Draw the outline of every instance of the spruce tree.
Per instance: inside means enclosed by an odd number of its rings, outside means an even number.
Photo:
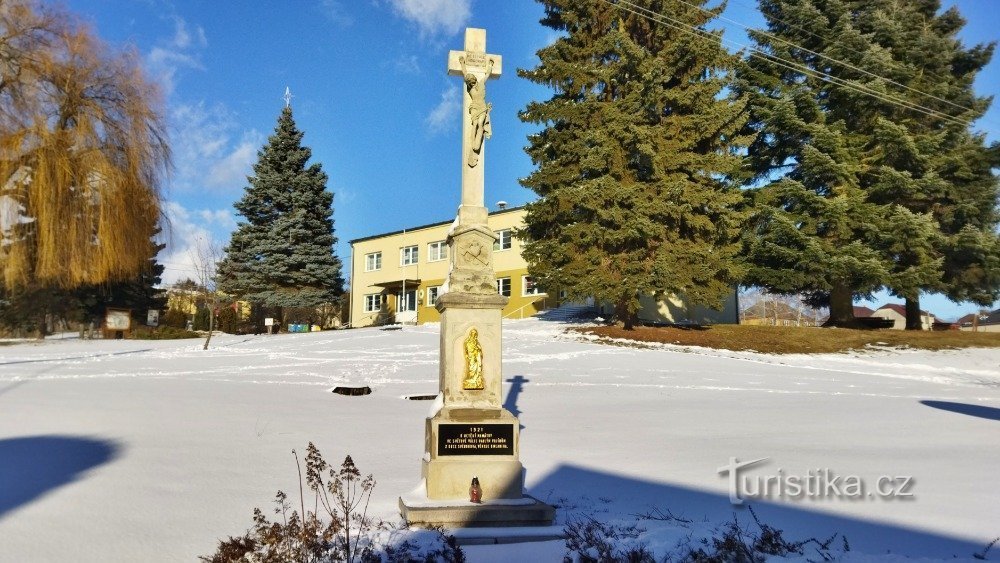
[[[924,111],[896,109],[882,121],[869,150],[873,169],[867,190],[874,201],[898,204],[913,212],[932,216],[936,230],[924,261],[937,260],[937,275],[929,284],[911,284],[907,274],[922,260],[908,248],[913,246],[901,237],[896,246],[908,249],[893,254],[896,269],[888,288],[906,301],[907,329],[922,329],[919,301],[920,291],[939,291],[956,301],[971,300],[989,306],[1000,294],[1000,246],[996,232],[998,185],[993,169],[1000,165],[998,148],[987,146],[983,135],[971,131],[971,123],[985,113],[992,99],[974,95],[973,84],[977,73],[990,61],[994,44],[965,48],[956,36],[965,23],[956,7],[941,13],[939,0],[893,1],[886,8],[857,23],[893,58],[899,71],[891,75],[901,87],[893,94]]]
[[[564,289],[573,300],[591,297],[615,304],[617,317],[631,329],[642,295],[683,294],[691,303],[718,306],[742,274],[735,260],[743,197],[731,180],[740,174],[740,132],[746,118],[745,100],[725,98],[726,73],[737,60],[721,47],[720,35],[706,32],[693,34],[663,22],[661,14],[702,30],[722,9],[702,10],[686,1],[646,0],[635,3],[648,12],[633,13],[599,0],[540,0],[546,11],[541,23],[564,35],[538,52],[540,63],[535,69],[519,70],[519,75],[555,90],[550,100],[528,104],[520,119],[545,127],[530,137],[527,151],[537,169],[521,182],[541,197],[528,206],[522,236],[530,272],[543,287]]]
[[[739,74],[738,89],[753,94],[751,124],[759,135],[749,150],[756,181],[765,185],[754,194],[759,207],[748,253],[752,265],[748,281],[778,293],[806,293],[831,309],[830,325],[852,325],[852,298],[884,287],[907,300],[911,326],[919,326],[919,291],[946,291],[951,295],[968,294],[970,271],[981,271],[982,263],[948,250],[970,217],[955,218],[955,207],[968,205],[970,198],[984,202],[983,184],[988,182],[988,152],[979,138],[979,164],[956,171],[954,155],[978,151],[966,125],[986,108],[971,92],[971,78],[985,53],[981,47],[966,52],[955,39],[951,15],[936,18],[937,1],[865,0],[762,0],[760,4],[769,29],[751,33],[763,55],[753,53]],[[967,112],[954,111],[955,104],[972,106]],[[989,203],[985,214],[992,215],[995,203]],[[978,225],[990,223],[981,215]],[[979,275],[981,282],[994,274]]]
[[[750,32],[759,50],[771,56],[751,55],[745,66],[738,68],[737,90],[751,94],[751,128],[758,133],[748,152],[754,175],[751,183],[764,185],[753,192],[755,212],[747,239],[749,267],[747,282],[778,294],[806,293],[814,304],[829,304],[831,324],[849,324],[853,318],[853,295],[872,292],[886,283],[890,266],[871,245],[884,218],[880,207],[869,203],[857,177],[865,136],[859,133],[862,122],[870,119],[871,100],[822,79],[831,69],[796,44],[819,53],[830,47],[825,37],[849,34],[860,57],[870,49],[864,38],[858,39],[843,14],[828,6],[826,12],[812,0],[796,3],[779,0],[762,0],[759,5],[768,25],[767,32]],[[797,70],[789,65],[802,65],[816,73]]]
[[[234,205],[241,218],[218,268],[219,290],[254,303],[270,307],[308,307],[335,300],[343,290],[341,262],[333,252],[335,242],[332,214],[333,194],[326,190],[327,177],[319,163],[307,164],[312,151],[300,143],[304,134],[296,128],[291,108],[286,106],[281,114],[274,132],[260,151],[243,198]]]

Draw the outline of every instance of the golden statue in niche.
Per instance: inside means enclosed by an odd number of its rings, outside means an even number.
[[[478,339],[478,331],[474,327],[470,332],[464,343],[464,353],[466,362],[466,375],[463,381],[463,390],[484,390],[483,367],[483,352]]]

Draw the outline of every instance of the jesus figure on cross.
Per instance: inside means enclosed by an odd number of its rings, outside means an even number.
[[[490,112],[493,105],[485,101],[485,80],[479,80],[476,75],[468,71],[465,64],[465,56],[459,58],[467,90],[470,97],[469,111],[472,127],[472,142],[468,159],[468,165],[473,168],[477,165],[484,138],[490,138],[492,133],[490,119]],[[485,76],[489,77],[493,70],[494,60],[488,59]]]

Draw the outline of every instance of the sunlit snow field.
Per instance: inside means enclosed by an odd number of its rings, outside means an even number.
[[[823,468],[873,483],[883,475],[912,477],[912,499],[749,499],[761,520],[783,529],[791,539],[844,533],[850,542],[849,560],[896,560],[898,556],[969,559],[1000,532],[1000,350],[880,351],[837,355],[774,356],[664,346],[648,349],[600,344],[563,332],[568,325],[532,319],[504,324],[504,403],[521,419],[521,457],[530,494],[559,506],[559,522],[585,514],[610,522],[657,507],[692,521],[686,525],[652,524],[643,540],[661,553],[734,517],[751,523],[749,513],[730,504],[727,478],[717,471],[731,459],[770,458],[750,475],[801,475]],[[336,464],[349,452],[363,472],[375,474],[374,513],[387,519],[397,518],[397,497],[418,484],[428,402],[406,400],[404,396],[438,391],[438,325],[427,325],[394,331],[371,329],[274,336],[215,336],[210,351],[201,351],[201,341],[81,341],[69,336],[0,347],[0,561],[191,561],[214,550],[217,539],[246,531],[255,505],[267,509],[278,488],[297,500],[298,486],[292,448],[302,452],[311,440]],[[561,560],[561,543],[469,548],[471,560]],[[372,386],[373,395],[345,398],[329,391],[342,384]]]

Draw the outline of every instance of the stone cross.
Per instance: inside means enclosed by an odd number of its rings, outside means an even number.
[[[491,135],[490,104],[486,102],[486,81],[501,74],[501,57],[485,53],[485,29],[466,29],[465,50],[449,52],[448,72],[463,77],[462,201],[456,223],[447,235],[451,260],[447,292],[441,294],[434,305],[440,314],[439,407],[425,422],[425,452],[422,464],[423,490],[400,498],[400,513],[409,524],[445,525],[449,527],[551,525],[555,514],[554,508],[523,494],[523,467],[520,460],[519,420],[502,404],[502,312],[509,299],[498,293],[491,254],[497,235],[489,228],[484,199],[484,141]]]
[[[502,56],[485,53],[486,33],[485,29],[467,28],[465,38],[465,51],[449,51],[448,70],[449,74],[463,77],[464,86],[462,118],[463,124],[462,163],[462,197],[461,202],[463,207],[484,207],[484,142],[492,134],[490,118],[491,104],[486,101],[486,81],[501,76]]]

